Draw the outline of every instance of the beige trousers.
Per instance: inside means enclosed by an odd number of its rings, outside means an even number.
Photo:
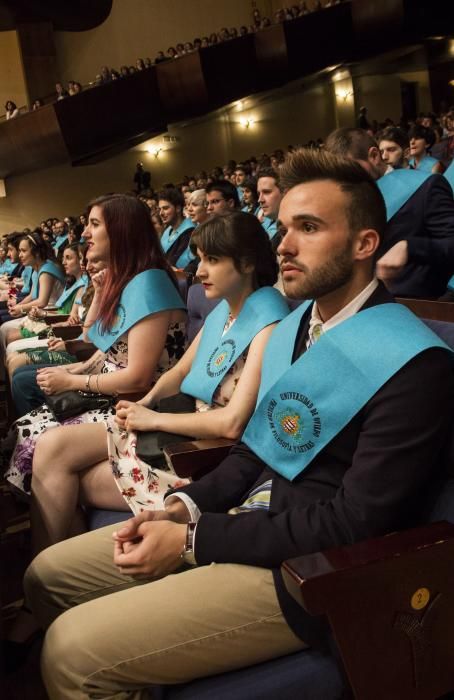
[[[112,563],[113,547],[111,533],[119,526],[111,526],[65,541],[42,552],[29,567],[25,579],[26,599],[43,627],[51,624],[45,639],[42,660],[43,677],[51,700],[79,700],[89,698],[101,698],[143,700],[152,697],[149,685],[182,682],[243,667],[297,651],[305,646],[288,627],[279,608],[271,572],[266,569],[234,564],[215,564],[182,571],[154,581],[138,582],[119,573]]]

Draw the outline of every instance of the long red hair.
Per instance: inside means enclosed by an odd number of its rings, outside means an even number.
[[[88,205],[89,213],[94,206],[99,206],[102,210],[105,226],[110,242],[110,258],[101,297],[99,315],[102,330],[109,330],[114,324],[116,311],[122,291],[131,279],[147,269],[164,269],[177,287],[176,280],[162,250],[159,239],[152,223],[148,207],[132,195],[113,194],[97,198]]]

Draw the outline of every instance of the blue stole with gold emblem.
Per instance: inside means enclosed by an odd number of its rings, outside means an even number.
[[[224,300],[213,309],[207,317],[204,324],[201,339],[190,371],[181,384],[182,391],[209,404],[215,391],[233,364],[250,344],[254,337],[265,327],[284,318],[289,312],[288,305],[280,292],[272,287],[263,287],[252,293],[245,302],[237,318],[225,334],[223,333],[229,314],[228,302]]]
[[[65,289],[55,303],[55,307],[59,308],[64,305],[67,300],[81,287],[86,287],[88,283],[88,277],[84,274],[69,287],[70,288]]]
[[[426,155],[417,166],[414,158],[409,159],[409,163],[413,166],[413,168],[422,172],[426,172],[432,174],[432,169],[439,161],[433,157]]]
[[[161,238],[161,247],[166,254],[180,236],[190,228],[194,228],[194,225],[190,219],[184,218],[180,226],[174,229],[169,225],[164,231]]]
[[[399,169],[382,176],[376,183],[384,197],[388,221],[399,211],[426,180],[431,176],[431,172],[423,172],[416,170]]]
[[[88,334],[90,339],[102,352],[106,352],[115,342],[122,335],[142,319],[150,315],[161,311],[175,309],[186,309],[184,302],[168,274],[164,270],[156,269],[150,269],[138,274],[127,284],[122,293],[116,311],[116,320],[114,326],[110,329],[103,330],[99,320],[89,329]]]
[[[49,274],[57,279],[63,284],[65,280],[65,274],[60,268],[60,267],[50,260],[46,260],[44,263],[36,273],[32,275],[33,280],[32,285],[31,291],[32,299],[37,299],[39,296],[39,279],[43,273]]]
[[[277,234],[277,221],[273,220],[268,217],[265,217],[263,221],[261,223],[262,226],[266,232],[270,240]]]
[[[265,350],[262,369],[262,377],[256,409],[246,429],[242,439],[268,466],[291,481],[301,474],[318,454],[349,422],[390,378],[414,357],[428,348],[438,347],[452,352],[448,346],[403,305],[391,303],[364,309],[328,331],[292,364],[293,351],[301,320],[312,302],[306,302],[281,322],[275,329]],[[377,348],[385,348],[385,352],[377,353]]]

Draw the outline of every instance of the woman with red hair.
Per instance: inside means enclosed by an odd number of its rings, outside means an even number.
[[[98,198],[89,204],[89,219],[84,234],[88,249],[87,257],[104,261],[107,268],[92,278],[95,289],[94,299],[84,324],[84,336],[99,349],[87,362],[39,369],[36,382],[47,395],[56,394],[70,390],[77,390],[113,396],[144,395],[152,384],[183,355],[185,347],[185,306],[179,294],[173,274],[163,254],[146,206],[132,196],[115,194]],[[59,425],[46,404],[15,421],[3,446],[13,448],[6,478],[16,488],[27,493],[30,489],[32,462],[36,440],[45,431]],[[105,421],[114,411],[113,407],[88,411],[62,422],[68,424]]]

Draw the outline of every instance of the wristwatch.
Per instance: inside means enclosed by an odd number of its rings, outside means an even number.
[[[190,566],[196,566],[197,564],[194,553],[193,545],[194,541],[194,535],[197,523],[191,520],[187,525],[186,540],[181,556],[184,563]]]

